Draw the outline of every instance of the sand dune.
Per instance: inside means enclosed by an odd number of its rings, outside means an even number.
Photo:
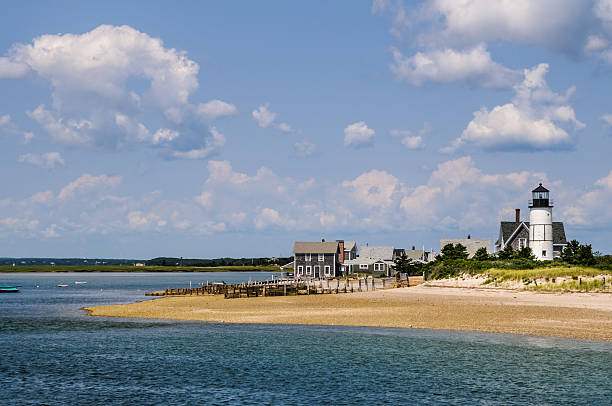
[[[579,293],[550,294],[496,289],[480,289],[446,288],[420,286],[408,288],[383,290],[363,293],[231,299],[215,296],[169,297],[131,304],[93,307],[87,309],[92,315],[99,316],[192,320],[215,322],[369,326],[463,330],[536,335],[612,341],[612,295]]]

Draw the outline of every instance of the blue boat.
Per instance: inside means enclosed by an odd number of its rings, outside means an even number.
[[[19,293],[19,286],[0,286],[0,293]]]

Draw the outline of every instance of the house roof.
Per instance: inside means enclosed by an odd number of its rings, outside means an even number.
[[[344,250],[346,251],[350,251],[354,248],[356,247],[356,242],[352,241],[345,241],[344,244]]]
[[[395,262],[380,259],[361,257],[357,257],[357,258],[350,260],[346,260],[343,265],[357,265],[364,264],[371,265],[375,263],[384,263],[391,266],[395,266]]]
[[[302,254],[306,253],[317,254],[334,254],[338,252],[338,242],[294,242],[294,254]]]
[[[364,247],[362,246],[360,250],[360,257],[363,258],[382,259],[389,260],[393,259],[394,250],[394,246],[368,246]]]
[[[531,192],[549,192],[549,190],[543,187],[541,182],[538,187],[537,187]]]
[[[407,258],[414,260],[422,260],[424,257],[424,250],[420,250],[416,249],[418,250],[404,250],[405,255],[406,253]]]
[[[503,238],[504,243],[507,244],[514,233],[521,223],[524,224],[528,229],[530,222],[508,222],[502,221],[500,224],[500,238]],[[563,222],[552,222],[553,236],[553,244],[557,245],[560,244],[567,244],[567,242]],[[499,244],[502,241],[498,240],[495,244]]]
[[[293,269],[294,267],[294,261],[291,261],[291,262],[284,265],[280,267],[280,268],[284,270],[285,269]]]

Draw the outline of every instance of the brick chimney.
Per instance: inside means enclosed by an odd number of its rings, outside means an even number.
[[[520,208],[516,208],[518,209],[515,209],[515,222],[520,222]]]
[[[336,240],[339,246],[339,261],[340,263],[344,263],[344,240]]]

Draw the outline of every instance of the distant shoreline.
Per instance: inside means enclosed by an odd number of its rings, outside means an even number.
[[[0,273],[12,273],[16,274],[23,273],[167,273],[178,272],[192,273],[215,272],[282,272],[277,266],[229,266],[207,267],[191,267],[161,266],[143,266],[141,267],[128,265],[124,266],[106,266],[94,265],[88,266],[73,266],[0,266]]]
[[[121,305],[98,306],[84,308],[89,315],[96,316],[183,320],[228,323],[325,325],[412,328],[490,332],[607,341],[612,341],[612,303],[608,294],[579,293],[547,294],[525,291],[502,289],[475,289],[421,286],[416,287],[382,290],[358,293],[229,299],[218,296],[194,296],[172,297]]]

